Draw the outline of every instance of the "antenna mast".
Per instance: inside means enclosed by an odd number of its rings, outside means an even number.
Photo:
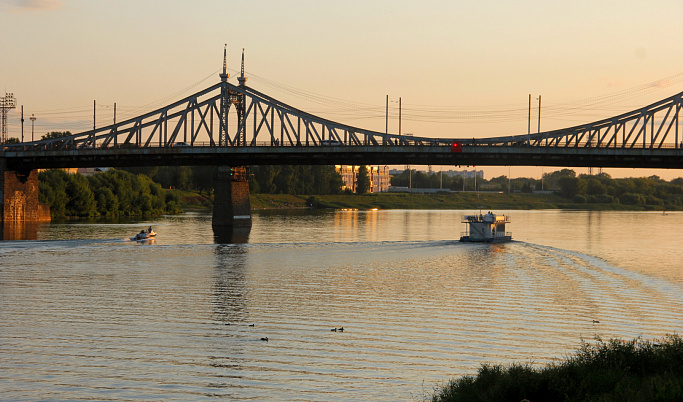
[[[220,77],[222,82],[227,82],[228,79],[230,75],[227,72],[227,44],[225,44],[224,47],[224,52],[223,69],[222,73],[218,76]]]
[[[242,50],[241,69],[241,74],[239,78],[238,76],[238,81],[240,86],[244,86],[247,80],[247,79],[244,74],[244,47]]]

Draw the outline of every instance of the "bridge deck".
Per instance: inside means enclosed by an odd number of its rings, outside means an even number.
[[[266,146],[226,147],[207,146],[86,149],[59,151],[8,151],[0,156],[6,158],[8,168],[12,170],[76,167],[113,167],[179,165],[230,165],[234,166],[279,164],[358,165],[401,165],[524,166],[669,168],[683,168],[683,150],[676,148],[651,149],[647,148],[571,148],[479,145],[463,147],[461,152],[453,152],[448,146],[341,146],[319,147]]]

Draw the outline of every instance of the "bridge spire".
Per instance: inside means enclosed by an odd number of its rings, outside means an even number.
[[[222,82],[226,82],[230,75],[227,72],[227,44],[225,44],[224,49],[223,72],[218,76],[220,77]]]
[[[240,86],[244,86],[247,80],[247,79],[244,75],[244,49],[243,47],[242,51],[241,70],[241,74],[239,78],[238,76],[238,81]]]

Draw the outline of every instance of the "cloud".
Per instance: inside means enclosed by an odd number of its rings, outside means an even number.
[[[14,9],[14,11],[42,11],[56,9],[61,7],[65,4],[63,0],[11,0],[7,1]]]

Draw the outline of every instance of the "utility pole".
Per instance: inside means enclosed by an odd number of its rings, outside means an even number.
[[[21,141],[23,144],[24,140],[24,109],[22,104],[21,109]]]
[[[412,171],[410,167],[410,165],[408,165],[409,173],[409,189],[412,189]],[[409,191],[412,193],[412,190]]]
[[[5,96],[0,98],[1,132],[0,143],[6,143],[7,139],[7,115],[8,111],[15,108],[15,101],[13,93],[5,93]]]
[[[540,125],[541,107],[541,95],[539,95],[538,99],[539,103],[538,108],[539,106],[538,115],[538,133],[540,133]]]
[[[398,131],[399,137],[401,134],[401,97],[399,97],[399,122]]]
[[[531,94],[529,94],[529,100],[528,117],[528,133],[530,136],[530,128],[531,110]]]
[[[388,132],[388,115],[389,97],[387,93],[386,97],[385,112],[385,137],[383,137],[382,141],[382,145],[386,145],[386,143]]]
[[[118,146],[118,142],[117,141],[118,135],[116,125],[116,119],[117,105],[115,101],[114,105],[113,118],[114,128],[113,126],[114,136],[113,134],[114,140],[114,147],[116,147]]]
[[[36,118],[33,113],[32,115],[29,119],[31,120],[32,124],[32,142],[34,141],[34,123],[36,119]]]

